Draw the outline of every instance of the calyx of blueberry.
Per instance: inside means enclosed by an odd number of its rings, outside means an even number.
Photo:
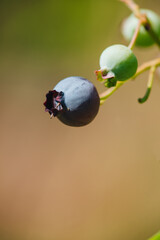
[[[61,90],[61,92],[57,92],[56,90],[51,90],[53,91],[49,91],[46,95],[46,101],[44,103],[46,113],[47,112],[49,112],[51,119],[52,117],[53,116],[57,116],[60,112],[64,111],[65,108],[63,98],[64,94]]]
[[[95,73],[97,77],[97,80],[101,82],[104,82],[104,85],[109,88],[115,86],[117,81],[115,79],[115,75],[112,71],[108,71],[105,69],[99,69],[101,70],[96,70]]]

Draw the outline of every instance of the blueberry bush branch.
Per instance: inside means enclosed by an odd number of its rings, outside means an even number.
[[[154,66],[157,68],[159,65],[160,67],[160,58],[156,58],[156,59],[151,60],[144,63],[138,68],[137,73],[133,76],[133,80],[134,79],[139,75],[145,71],[149,69]]]
[[[100,94],[100,100],[101,106],[105,101],[108,97],[109,97],[126,82],[130,80],[135,78],[142,73],[147,70],[150,70],[149,75],[146,93],[145,94],[143,98],[139,98],[138,101],[140,103],[144,103],[148,98],[150,94],[153,82],[155,72],[157,67],[160,66],[160,58],[156,58],[156,59],[143,63],[137,70],[135,74],[130,78],[129,78],[124,81],[117,81],[115,86],[110,86],[112,87],[111,88]],[[141,26],[143,26],[148,33],[149,35],[156,44],[160,47],[160,40],[159,36],[154,30],[146,13],[142,13],[145,11],[143,10],[141,11],[140,7],[132,0],[120,0],[120,1],[125,3],[129,9],[133,12],[134,15],[137,19],[137,24],[135,27],[134,33],[132,37],[128,46],[129,49],[133,49],[136,43],[138,36],[139,35],[141,30]],[[97,75],[97,79],[102,82],[102,80],[104,81],[103,73],[104,72],[99,70],[96,74]],[[131,20],[130,20],[128,28],[129,27],[130,29],[130,24],[132,24]],[[148,43],[148,45],[152,44],[153,43]],[[160,27],[160,22],[159,24],[159,29]],[[108,84],[107,87],[110,87]],[[134,17],[129,17],[132,18]]]

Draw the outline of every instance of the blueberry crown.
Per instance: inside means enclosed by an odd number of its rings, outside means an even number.
[[[46,95],[46,101],[44,102],[45,110],[47,113],[48,111],[51,117],[54,116],[54,117],[57,116],[58,113],[63,111],[65,108],[64,109],[63,98],[64,94],[61,90],[61,92],[57,92],[56,90],[51,90],[53,91],[49,91]]]

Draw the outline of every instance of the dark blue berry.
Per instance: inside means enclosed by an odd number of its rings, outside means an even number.
[[[48,92],[46,95],[46,100],[44,103],[46,111],[52,116],[57,116],[58,119],[65,124],[71,126],[83,126],[88,124],[94,119],[97,114],[99,109],[100,101],[98,93],[95,87],[91,82],[84,78],[76,76],[72,77],[69,77],[62,80],[55,86],[53,90]]]

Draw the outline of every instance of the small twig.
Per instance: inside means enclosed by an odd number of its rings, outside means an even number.
[[[152,87],[154,78],[154,74],[156,69],[156,66],[152,66],[150,69],[149,77],[147,85],[147,89],[145,94],[144,97],[138,99],[139,104],[140,103],[144,103],[149,97]]]

